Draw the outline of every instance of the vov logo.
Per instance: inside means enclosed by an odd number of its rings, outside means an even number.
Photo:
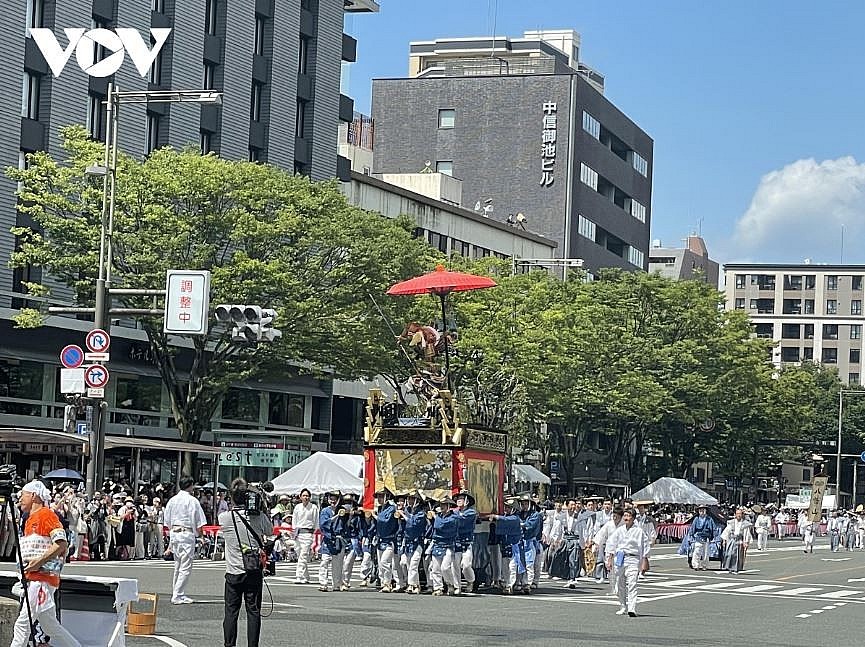
[[[31,28],[30,33],[56,78],[61,74],[74,50],[79,67],[88,75],[94,77],[106,77],[115,73],[123,63],[125,54],[128,54],[141,76],[145,77],[170,34],[172,28],[151,28],[150,33],[155,43],[151,50],[135,28],[118,28],[113,31],[101,28],[89,30],[82,28],[63,28],[69,42],[64,50],[50,28]],[[111,53],[100,61],[96,61],[96,53],[99,46]]]

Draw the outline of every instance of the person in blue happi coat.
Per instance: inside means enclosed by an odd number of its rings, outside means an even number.
[[[519,513],[520,507],[519,499],[514,497],[505,500],[505,505],[509,512],[503,515],[492,514],[489,519],[495,523],[495,531],[500,543],[501,556],[502,560],[501,569],[503,584],[502,592],[507,595],[514,592],[518,576],[526,570],[520,546],[522,535],[522,520]]]
[[[424,548],[424,538],[428,524],[427,514],[428,508],[421,499],[417,491],[413,491],[408,494],[406,507],[404,511],[403,544],[401,559],[404,563],[407,574],[407,594],[420,594],[420,567],[423,560]]]
[[[459,584],[464,577],[467,592],[474,592],[475,576],[473,565],[473,549],[475,529],[478,518],[478,514],[475,508],[476,501],[473,495],[467,490],[463,490],[456,495],[457,514],[459,518],[458,529],[458,536],[456,544],[456,551],[454,561],[454,579]]]
[[[345,549],[348,544],[348,511],[341,504],[341,493],[336,490],[325,495],[329,505],[323,508],[319,517],[319,525],[322,536],[322,540],[320,548],[321,560],[319,571],[319,590],[325,593],[329,590],[328,586],[329,580],[333,590],[346,590],[343,580],[343,560]]]
[[[397,533],[399,529],[399,522],[396,516],[397,506],[390,493],[385,487],[376,492],[376,498],[378,506],[376,514],[376,529],[378,564],[378,573],[381,583],[380,592],[389,593],[393,591],[394,561],[396,550]]]
[[[433,530],[431,548],[431,577],[434,596],[446,595],[445,585],[447,585],[447,593],[458,596],[460,592],[459,580],[455,580],[453,563],[459,528],[459,517],[453,513],[454,501],[446,496],[441,498],[435,514],[428,515],[432,522]]]
[[[351,579],[353,574],[354,563],[358,558],[363,559],[362,536],[362,526],[363,512],[358,508],[355,495],[349,494],[344,495],[344,506],[348,512],[347,529],[347,538],[346,555],[344,559],[343,576],[343,584],[346,589],[350,588]]]

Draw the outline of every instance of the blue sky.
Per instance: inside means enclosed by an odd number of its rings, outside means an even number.
[[[720,261],[787,262],[839,262],[842,225],[845,231],[844,262],[865,263],[865,44],[865,2],[829,0],[819,3],[798,0],[705,2],[604,0],[380,0],[381,13],[346,17],[346,31],[358,38],[358,62],[349,67],[348,89],[359,110],[369,112],[371,78],[407,76],[409,41],[448,37],[488,35],[494,30],[499,35],[520,36],[524,30],[573,28],[582,35],[581,60],[606,76],[606,96],[654,138],[653,211],[652,236],[671,246],[680,246],[685,235],[701,227],[711,255]]]

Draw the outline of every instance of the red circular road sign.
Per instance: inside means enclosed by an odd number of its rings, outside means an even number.
[[[67,345],[60,351],[60,360],[62,365],[66,368],[74,369],[80,367],[84,361],[84,351],[77,345]]]
[[[109,372],[104,366],[97,364],[86,366],[84,377],[86,385],[91,388],[104,388],[109,380]]]
[[[88,332],[85,340],[87,348],[92,352],[97,353],[106,352],[110,345],[110,336],[105,330],[99,329],[95,329]]]

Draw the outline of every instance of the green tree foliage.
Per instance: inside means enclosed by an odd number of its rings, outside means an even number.
[[[231,383],[274,375],[290,376],[301,371],[326,371],[344,379],[401,372],[401,360],[393,351],[393,338],[367,296],[383,293],[391,283],[434,267],[434,253],[421,241],[412,239],[410,220],[392,220],[349,206],[334,182],[314,183],[268,165],[229,161],[213,156],[164,148],[141,161],[122,155],[118,162],[112,272],[112,287],[163,288],[167,269],[205,269],[211,271],[211,303],[255,303],[278,310],[277,326],[285,333],[276,345],[240,346],[231,342],[229,331],[211,319],[209,336],[170,340],[162,332],[161,318],[142,321],[184,441],[196,442],[207,428],[223,393]],[[101,163],[103,145],[90,139],[81,127],[68,127],[62,133],[67,160],[56,160],[46,153],[31,154],[27,170],[7,169],[7,175],[21,184],[19,209],[38,224],[39,230],[15,229],[24,242],[11,260],[12,266],[35,265],[71,287],[79,304],[92,306],[97,272],[103,184],[85,175],[86,166]],[[127,307],[152,307],[146,298],[117,297],[114,304]],[[400,319],[411,303],[389,303],[393,318]],[[33,311],[24,311],[18,325],[34,325],[40,320]]]

